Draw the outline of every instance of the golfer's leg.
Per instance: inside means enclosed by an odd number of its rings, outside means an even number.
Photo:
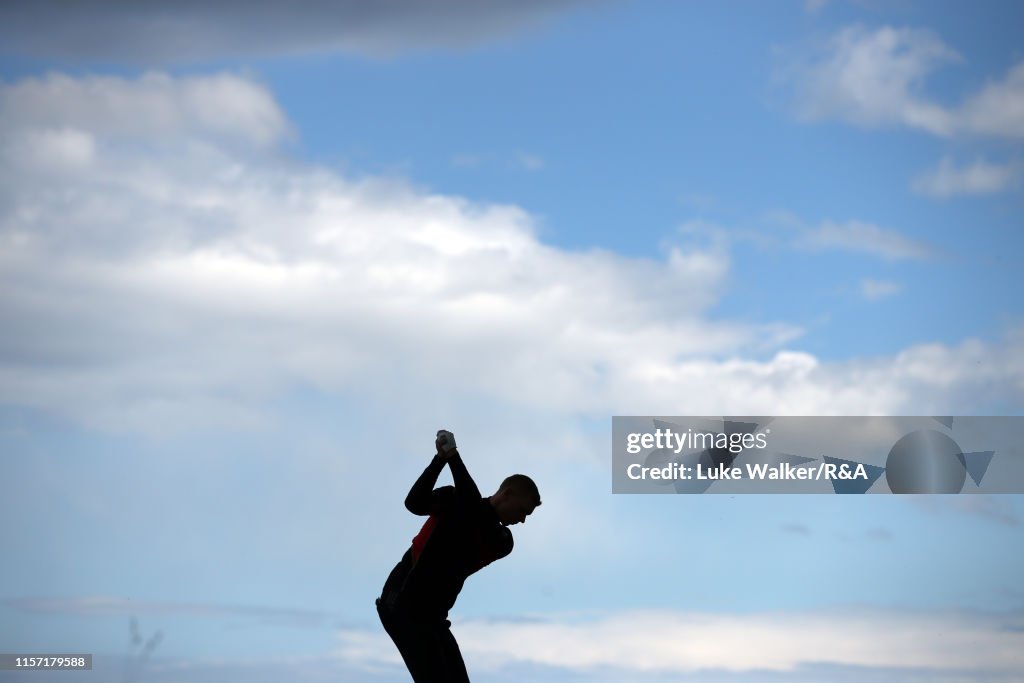
[[[384,608],[378,605],[378,610],[383,626],[397,647],[415,683],[447,683],[448,679],[442,632],[448,632],[443,624],[434,623],[426,624],[410,619],[403,611]]]
[[[413,635],[406,626],[392,611],[381,608],[378,604],[378,612],[383,626],[397,648],[407,668],[413,676],[414,681],[417,680],[413,672],[416,668],[416,662],[411,660]]]
[[[450,630],[450,622],[446,621],[440,638],[442,645],[444,656],[447,678],[442,679],[449,683],[469,683],[468,673],[457,642]]]
[[[445,622],[435,622],[430,624],[413,624],[410,630],[410,637],[404,640],[402,652],[415,683],[469,683],[467,672],[458,645]]]

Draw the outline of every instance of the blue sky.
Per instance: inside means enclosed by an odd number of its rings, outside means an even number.
[[[1024,609],[1021,496],[629,496],[609,493],[611,415],[1020,415],[1024,406],[1024,311],[1019,300],[1024,126],[1024,18],[1017,3],[863,2],[694,3],[536,0],[507,6],[435,0],[428,3],[313,3],[301,14],[280,3],[152,4],[129,12],[119,4],[12,3],[0,10],[0,440],[5,484],[0,503],[0,651],[80,651],[96,655],[94,673],[52,675],[62,681],[405,680],[406,672],[373,613],[373,598],[419,526],[400,503],[431,455],[434,431],[451,428],[482,491],[516,470],[536,478],[545,504],[516,533],[516,552],[468,581],[452,619],[474,680],[801,681],[1019,681]]]

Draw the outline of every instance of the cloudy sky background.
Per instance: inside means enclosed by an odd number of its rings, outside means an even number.
[[[430,456],[435,429],[452,428],[475,481],[488,493],[513,470],[536,478],[545,504],[516,532],[516,552],[468,581],[452,620],[474,681],[1023,681],[1022,497],[612,496],[609,471],[611,415],[1020,414],[1024,406],[1024,311],[1020,302],[1024,160],[1024,14],[1015,3],[869,2],[691,3],[557,2],[314,3],[300,13],[281,3],[5,4],[0,11],[0,445],[5,479],[0,504],[0,651],[91,652],[96,671],[38,680],[211,681],[401,681],[408,677],[373,612],[373,598],[420,524],[400,503]]]

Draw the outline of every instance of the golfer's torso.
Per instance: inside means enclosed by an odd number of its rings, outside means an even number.
[[[493,510],[485,499],[481,499],[480,503],[463,508],[454,507],[430,516],[426,521],[402,559],[394,569],[385,586],[385,591],[396,591],[398,605],[410,612],[444,618],[459,594],[467,577],[493,561],[509,554],[513,544],[511,532],[498,522]]]

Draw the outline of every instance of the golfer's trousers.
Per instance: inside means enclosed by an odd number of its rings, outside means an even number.
[[[378,597],[376,604],[379,617],[386,631],[397,647],[415,683],[469,683],[467,671],[457,643],[450,629],[450,620],[421,621],[416,619],[400,608],[386,606]]]

